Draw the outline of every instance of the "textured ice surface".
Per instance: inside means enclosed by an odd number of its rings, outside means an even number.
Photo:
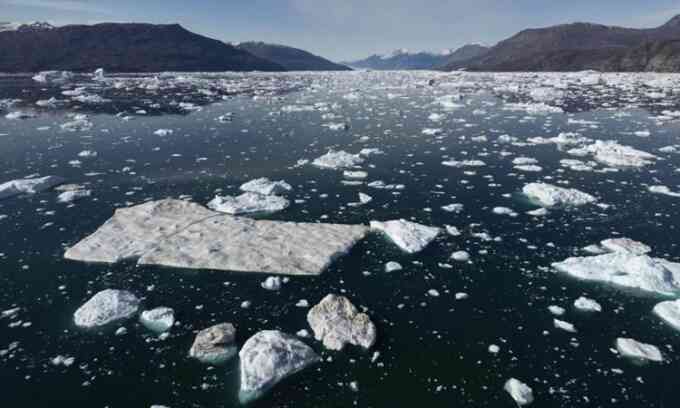
[[[306,275],[317,275],[322,273],[334,259],[349,251],[354,244],[364,237],[367,231],[366,226],[326,224],[282,222],[222,216],[208,219],[190,226],[159,243],[140,258],[139,263],[169,266],[182,268],[226,270],[275,274]]]
[[[587,298],[582,296],[575,300],[574,305],[577,309],[582,311],[601,312],[602,308],[600,304],[594,300]]]
[[[383,222],[375,221],[370,221],[370,229],[382,232],[393,242],[404,251],[408,253],[415,253],[422,250],[432,241],[437,237],[441,231],[439,228],[426,226],[408,221],[403,220],[396,220]]]
[[[189,356],[207,364],[217,365],[225,362],[237,353],[237,347],[235,342],[236,330],[234,326],[230,323],[221,323],[202,330],[198,333],[189,351]]]
[[[633,148],[629,146],[621,145],[613,141],[601,141],[599,140],[594,143],[583,148],[570,150],[569,153],[579,156],[584,155],[591,154],[595,160],[605,165],[615,167],[643,167],[652,164],[657,158],[655,155],[639,150]]]
[[[680,300],[676,300],[674,301],[668,301],[662,302],[656,305],[653,310],[655,314],[665,321],[668,324],[675,329],[680,331]]]
[[[256,213],[271,213],[280,211],[286,209],[289,205],[289,201],[282,197],[271,195],[267,195],[251,192],[246,192],[238,196],[217,196],[206,205],[216,211],[228,214],[234,215]]]
[[[139,258],[138,264],[171,266],[181,268],[226,270],[278,274],[305,275],[317,275],[323,272],[335,258],[349,251],[353,245],[364,237],[368,229],[361,225],[349,225],[287,222],[258,220],[220,215],[196,204],[178,200],[161,200],[119,210],[97,231],[68,250],[64,257],[73,260],[114,263],[127,258]]]
[[[267,178],[258,178],[245,183],[240,186],[240,190],[245,192],[249,192],[256,193],[264,195],[275,195],[284,193],[291,190],[293,188],[289,184],[282,180],[276,181],[272,181]]]
[[[310,365],[319,361],[319,356],[308,346],[295,337],[279,331],[265,330],[257,333],[247,340],[239,353],[240,361],[240,391],[239,396],[242,402],[246,402],[256,399],[283,379],[304,369]]]
[[[351,154],[344,151],[335,151],[331,150],[326,154],[315,159],[312,163],[313,165],[321,168],[334,169],[352,168],[364,162],[364,158],[359,154]]]
[[[131,258],[138,258],[156,246],[165,238],[177,233],[192,224],[218,214],[197,204],[179,200],[168,199],[146,203],[132,207],[115,210],[114,216],[105,223],[94,233],[67,250],[64,256],[68,259],[89,262],[101,262],[112,263]]]
[[[618,351],[622,356],[637,359],[659,362],[665,361],[660,351],[656,346],[644,343],[642,343],[630,338],[618,338],[616,341],[616,347]]]
[[[307,320],[315,334],[315,338],[323,343],[325,347],[331,350],[342,350],[347,343],[369,349],[375,342],[377,334],[375,325],[365,313],[360,313],[354,305],[344,296],[329,294],[308,312]]]
[[[22,179],[13,180],[0,184],[0,199],[2,199],[21,194],[34,194],[51,188],[63,183],[65,181],[63,178],[56,176],[45,176],[47,177]]]
[[[671,262],[663,259],[650,257],[642,252],[645,248],[638,245],[630,245],[622,246],[611,246],[618,251],[601,255],[582,257],[574,257],[552,264],[555,269],[581,279],[597,281],[633,288],[665,295],[674,295],[680,291],[680,264]],[[634,252],[629,252],[631,247]]]
[[[514,378],[510,378],[504,385],[504,389],[512,398],[519,406],[529,405],[534,401],[533,390],[529,386]]]
[[[533,200],[538,204],[545,207],[564,206],[566,207],[579,206],[595,202],[596,198],[591,195],[575,189],[564,188],[544,183],[531,183],[523,186],[523,193],[529,198]]]
[[[612,238],[601,241],[601,246],[608,251],[613,252],[622,252],[629,253],[635,255],[642,255],[651,252],[651,248],[648,246],[640,242],[638,242],[628,238]]]
[[[160,307],[143,311],[140,315],[140,323],[150,330],[159,333],[167,332],[173,325],[175,321],[173,308],[165,307]]]
[[[107,289],[97,293],[77,310],[74,315],[74,321],[77,326],[88,328],[100,327],[116,321],[122,320],[130,317],[137,313],[140,302],[138,298],[133,294],[127,291],[111,289]]]

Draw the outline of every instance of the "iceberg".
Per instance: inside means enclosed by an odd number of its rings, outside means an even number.
[[[245,192],[249,192],[256,193],[263,195],[275,195],[284,193],[291,190],[293,188],[289,184],[282,180],[278,181],[272,181],[267,178],[260,178],[249,181],[240,186],[240,190]]]
[[[236,330],[234,326],[230,323],[221,323],[202,330],[198,333],[189,351],[189,356],[196,359],[205,364],[217,365],[222,364],[237,354],[237,347],[235,342]]]
[[[139,299],[133,293],[123,290],[107,289],[97,293],[74,313],[74,321],[77,326],[85,328],[91,328],[104,326],[110,323],[129,318],[137,313],[140,303]]]
[[[311,164],[317,167],[328,169],[338,169],[353,168],[364,162],[364,158],[359,154],[351,154],[344,151],[335,151],[331,150],[326,154],[315,159]]]
[[[57,176],[45,176],[47,177],[22,179],[13,180],[0,184],[0,200],[21,194],[35,194],[42,191],[50,189],[65,182],[65,179]]]
[[[524,186],[522,191],[528,198],[534,201],[539,205],[543,207],[548,207],[563,206],[568,207],[581,206],[587,204],[596,202],[597,200],[594,196],[575,189],[569,189],[560,187],[545,183],[531,183]]]
[[[645,360],[657,362],[663,362],[664,360],[663,356],[660,351],[656,346],[639,342],[630,338],[618,338],[616,341],[616,346],[617,350],[622,356],[640,360]]]
[[[666,301],[659,303],[654,307],[653,312],[659,317],[672,327],[680,331],[680,300],[676,300],[674,301]]]
[[[631,247],[635,248],[631,253],[630,247],[617,247],[610,244],[610,248],[614,248],[618,251],[593,256],[579,257],[572,257],[560,262],[553,263],[552,266],[558,271],[566,273],[579,279],[597,281],[669,296],[676,295],[680,290],[680,263],[674,263],[663,259],[651,257],[643,252],[639,244]]]
[[[217,196],[207,204],[208,207],[219,212],[234,215],[256,213],[272,213],[284,210],[290,205],[289,201],[283,197],[259,194],[260,193],[247,192],[235,197],[231,196]]]
[[[374,231],[379,231],[383,233],[394,243],[405,252],[413,254],[421,251],[439,235],[442,229],[435,227],[431,227],[408,221],[402,219],[384,222],[374,221],[370,221],[370,228]]]
[[[169,330],[174,324],[175,320],[174,315],[174,311],[172,308],[164,307],[159,307],[154,309],[143,311],[140,316],[140,323],[150,330],[157,333],[163,333]]]
[[[522,406],[531,404],[534,400],[533,391],[529,386],[514,378],[510,378],[504,385],[504,389],[512,398],[516,402],[518,406]]]
[[[240,385],[239,398],[243,404],[258,398],[283,379],[301,371],[312,364],[319,362],[320,358],[312,349],[294,336],[276,330],[265,330],[257,333],[248,339],[239,353],[240,361]]]
[[[355,306],[344,296],[328,294],[321,302],[310,309],[307,315],[307,320],[314,333],[317,340],[322,341],[324,346],[330,350],[342,350],[346,344],[350,344],[368,349],[373,346],[376,340],[377,333],[375,325],[365,313],[359,313]]]

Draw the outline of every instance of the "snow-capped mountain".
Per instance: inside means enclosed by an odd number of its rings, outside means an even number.
[[[46,30],[50,30],[56,27],[46,22],[35,22],[0,22],[0,32],[5,31],[27,31]]]
[[[373,55],[365,59],[344,63],[347,65],[358,68],[382,70],[419,70],[434,69],[450,63],[476,57],[481,55],[487,51],[487,47],[479,45],[466,45],[457,49],[446,49],[439,51],[428,51],[412,52],[404,48],[395,50],[386,54],[380,55]]]

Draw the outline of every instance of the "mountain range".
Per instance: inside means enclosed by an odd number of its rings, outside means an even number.
[[[250,53],[256,56],[276,63],[282,66],[287,70],[292,71],[343,71],[352,70],[349,67],[335,63],[326,59],[303,50],[287,46],[275,44],[270,44],[262,42],[242,42],[244,43],[233,44],[237,48]]]
[[[467,60],[447,63],[445,70],[465,69],[479,71],[574,71],[590,69],[604,71],[680,71],[680,14],[659,27],[643,29],[628,28],[588,23],[580,23],[566,24],[543,28],[524,30],[492,47],[487,53]]]
[[[178,24],[162,25],[127,23],[108,23],[92,25],[71,25],[55,27],[45,23],[18,24],[14,23],[0,23],[0,72],[34,72],[48,70],[91,71],[100,68],[113,72],[206,71],[276,71],[299,70],[349,70],[349,68],[334,63],[305,51],[290,47],[255,42],[240,44],[236,46],[190,32]]]
[[[367,58],[350,62],[346,62],[343,64],[360,69],[383,70],[427,70],[445,66],[452,63],[467,60],[482,55],[488,51],[488,48],[480,45],[470,44],[454,50],[446,50],[437,53],[431,52],[410,52],[405,49],[396,50],[388,54],[382,55],[373,55]]]

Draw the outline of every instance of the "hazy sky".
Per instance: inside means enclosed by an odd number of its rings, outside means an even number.
[[[296,46],[335,60],[354,59],[399,48],[414,50],[437,50],[456,47],[468,43],[492,44],[524,28],[579,21],[636,27],[658,26],[680,12],[680,2],[674,0],[449,0],[0,0],[0,19],[8,21],[48,21],[56,24],[93,23],[106,21],[127,22],[180,23],[192,31],[226,41],[260,40]]]

